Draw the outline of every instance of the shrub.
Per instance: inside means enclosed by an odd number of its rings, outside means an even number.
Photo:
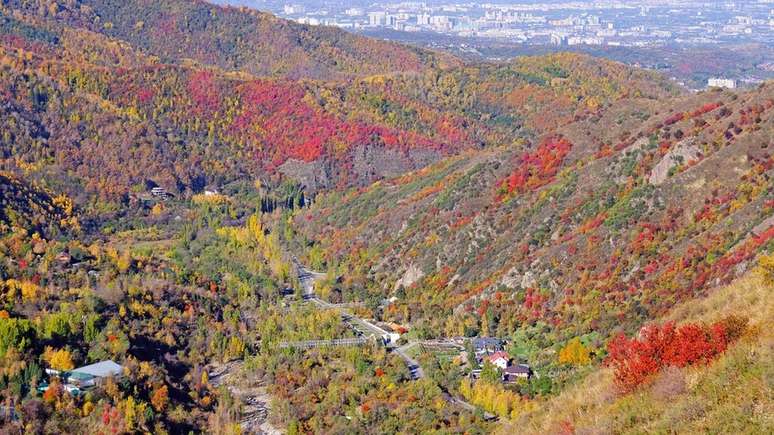
[[[664,124],[668,126],[676,123],[684,119],[684,113],[680,112],[673,115],[672,115],[664,120]]]
[[[629,392],[649,380],[664,367],[684,367],[692,364],[708,362],[727,348],[728,344],[742,334],[746,326],[746,321],[736,316],[730,316],[709,326],[702,324],[687,324],[677,328],[670,322],[661,326],[651,325],[641,328],[639,336],[629,339],[621,333],[608,343],[608,356],[605,363],[614,368],[616,384],[623,393]]]
[[[774,254],[772,255],[762,255],[758,260],[758,265],[757,272],[763,277],[764,281],[768,284],[774,284]]]
[[[514,192],[521,193],[536,189],[552,182],[573,146],[567,139],[559,137],[549,137],[542,141],[534,153],[526,153],[519,159],[518,166],[509,176],[498,184],[498,189],[501,195],[510,194]]]

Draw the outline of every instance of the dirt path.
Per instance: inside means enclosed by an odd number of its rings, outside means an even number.
[[[238,399],[243,404],[240,425],[243,433],[250,434],[282,435],[284,431],[279,430],[270,423],[268,418],[270,411],[271,396],[267,393],[265,385],[259,382],[251,382],[241,376],[243,361],[233,361],[226,364],[214,366],[209,373],[209,383],[216,387],[225,385],[234,397]]]

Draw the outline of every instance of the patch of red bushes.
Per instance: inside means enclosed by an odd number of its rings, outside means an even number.
[[[521,193],[541,187],[551,182],[561,167],[564,160],[572,148],[572,144],[567,139],[559,137],[550,137],[543,140],[535,151],[521,156],[518,167],[505,179],[500,182],[498,187],[509,194],[514,192]]]
[[[668,126],[676,123],[684,119],[684,113],[680,112],[675,114],[674,114],[664,120],[663,124]]]
[[[697,109],[691,113],[691,117],[696,117],[710,112],[724,105],[720,102],[715,102],[713,103],[708,103]]]
[[[380,125],[372,125],[356,121],[348,122],[313,107],[305,101],[305,90],[298,84],[269,81],[254,81],[241,86],[238,91],[242,101],[242,110],[234,119],[230,127],[230,134],[244,142],[257,144],[259,157],[270,160],[278,166],[290,158],[306,161],[313,161],[325,154],[333,154],[344,152],[361,145],[381,145],[406,152],[412,148],[443,150],[447,146],[414,132],[398,130]]]
[[[692,323],[677,327],[672,322],[661,325],[649,325],[642,328],[638,336],[630,339],[623,334],[619,334],[610,341],[607,346],[608,356],[605,363],[614,368],[615,383],[622,392],[630,392],[650,379],[661,370],[669,366],[682,367],[698,363],[707,363],[726,350],[729,344],[740,336],[744,331],[747,321],[737,316],[731,316],[710,325]]]

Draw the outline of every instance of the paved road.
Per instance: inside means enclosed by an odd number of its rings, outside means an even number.
[[[412,379],[417,380],[424,377],[425,374],[420,364],[407,353],[410,349],[418,345],[424,345],[448,347],[458,347],[460,345],[450,340],[416,340],[399,347],[394,348],[394,352],[402,358],[406,363],[410,371]],[[442,393],[445,400],[449,403],[460,407],[471,412],[475,412],[477,407],[463,400],[453,396],[444,389]],[[493,420],[498,417],[488,412],[484,412],[484,418],[488,420]]]
[[[326,278],[327,274],[310,270],[301,264],[298,259],[294,257],[293,261],[295,265],[300,283],[303,289],[303,298],[323,308],[330,309],[338,309],[341,313],[343,320],[361,334],[367,336],[374,336],[380,339],[386,339],[391,334],[370,321],[357,317],[344,308],[354,305],[361,305],[357,303],[337,304],[332,304],[317,297],[314,291],[314,283],[319,279]]]
[[[303,297],[323,308],[340,310],[343,320],[359,333],[366,336],[387,337],[388,333],[376,325],[364,319],[357,317],[346,310],[339,304],[332,304],[318,298],[314,292],[314,282],[318,279],[324,278],[326,274],[306,269],[294,256],[293,261],[296,267],[299,280],[303,288]],[[388,346],[388,349],[392,350],[406,362],[412,379],[417,380],[422,378],[426,375],[420,364],[415,359],[408,355],[407,351],[419,344],[437,347],[462,347],[454,340],[437,339],[439,340],[415,340],[399,347]],[[474,412],[477,408],[471,404],[453,396],[444,390],[442,395],[448,403],[458,406],[469,411]],[[361,337],[356,339],[326,340],[313,340],[308,342],[323,342],[360,340],[365,339]],[[494,419],[497,417],[489,413],[484,413],[485,418]],[[353,345],[347,343],[343,345]]]
[[[296,268],[297,275],[302,286],[304,297],[314,297],[314,284],[316,280],[321,279],[327,276],[325,273],[313,271],[302,265],[296,257],[293,257],[293,262]]]
[[[411,378],[415,380],[422,378],[425,376],[424,372],[420,364],[413,358],[406,353],[412,348],[418,344],[415,340],[400,347],[394,348],[394,352],[398,355],[405,361],[410,372]]]

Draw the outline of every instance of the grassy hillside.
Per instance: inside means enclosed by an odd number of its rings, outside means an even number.
[[[658,322],[674,321],[680,324],[691,322],[712,322],[732,313],[749,319],[748,330],[738,343],[734,345],[715,361],[691,367],[666,369],[648,384],[631,394],[620,395],[613,383],[612,369],[598,368],[585,379],[570,387],[566,391],[538,406],[539,411],[523,416],[522,420],[502,427],[499,433],[511,433],[515,430],[525,433],[568,433],[577,432],[628,433],[655,432],[706,433],[721,430],[737,433],[768,433],[774,428],[770,417],[774,406],[772,402],[770,380],[774,374],[772,362],[772,348],[774,336],[767,326],[774,314],[771,296],[774,289],[770,277],[766,278],[756,271],[748,274],[726,286],[711,291],[706,298],[679,304],[668,311]]]

